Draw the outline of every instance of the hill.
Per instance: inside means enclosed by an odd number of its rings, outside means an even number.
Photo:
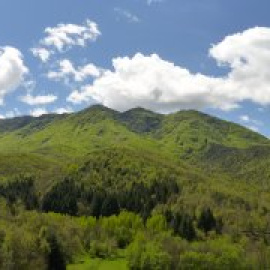
[[[150,153],[169,159],[175,163],[179,162],[192,164],[199,168],[214,169],[228,174],[232,172],[241,178],[251,175],[250,168],[254,168],[255,178],[267,167],[270,153],[270,141],[261,135],[236,124],[221,120],[211,116],[195,111],[182,111],[167,115],[162,115],[140,108],[132,109],[124,113],[120,113],[100,105],[96,105],[76,113],[61,115],[45,115],[37,118],[31,117],[24,117],[4,120],[0,120],[0,147],[1,155],[16,158],[18,154],[26,156],[35,155],[49,167],[56,162],[61,167],[68,167],[72,164],[80,162],[88,154],[94,151],[116,147],[124,147]],[[239,169],[239,165],[243,168],[249,168],[247,174]],[[31,161],[26,165],[35,169],[36,165],[31,166]],[[263,176],[268,177],[266,171]],[[256,155],[256,161],[253,160]]]
[[[19,269],[41,269],[53,262],[61,264],[75,263],[74,267],[98,263],[113,264],[112,258],[125,263],[132,269],[132,265],[144,265],[145,269],[156,269],[157,265],[165,269],[177,269],[178,265],[189,267],[191,261],[195,268],[199,265],[206,265],[207,269],[222,269],[225,264],[231,269],[261,269],[267,269],[270,263],[266,254],[270,254],[269,222],[270,206],[269,166],[270,162],[270,141],[263,136],[236,124],[225,121],[197,111],[189,110],[166,115],[158,114],[138,107],[122,113],[97,105],[76,113],[60,115],[46,115],[36,118],[28,116],[0,121],[0,269],[7,269],[11,262]]]

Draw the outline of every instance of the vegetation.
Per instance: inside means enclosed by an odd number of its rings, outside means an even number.
[[[269,184],[270,144],[268,139],[243,127],[194,111],[184,111],[168,115],[161,115],[139,108],[120,113],[101,106],[94,106],[81,112],[59,116],[49,115],[38,118],[26,117],[0,121],[0,269],[148,269],[214,269],[268,269],[270,265],[270,218],[270,188]]]

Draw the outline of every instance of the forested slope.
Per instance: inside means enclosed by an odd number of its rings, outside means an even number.
[[[164,116],[139,107],[122,113],[97,105],[76,113],[61,115],[45,115],[38,118],[28,117],[0,120],[0,254],[0,265],[3,269],[17,257],[16,269],[28,269],[29,265],[46,269],[50,263],[73,263],[81,256],[105,258],[124,257],[131,269],[154,269],[159,265],[164,269],[252,269],[260,263],[264,266],[270,264],[266,258],[269,250],[270,210],[269,170],[270,160],[270,141],[259,134],[238,125],[195,111],[182,111]],[[16,240],[23,244],[22,233],[27,231],[29,245],[15,246]],[[21,249],[25,250],[26,261],[18,255]],[[181,265],[195,265],[194,268],[181,268]],[[224,262],[218,254],[225,251]],[[50,261],[52,257],[60,258],[58,262]],[[66,236],[71,233],[75,233],[71,240]],[[231,268],[219,268],[226,263]],[[207,268],[195,268],[203,264]],[[36,256],[31,257],[34,247]],[[121,226],[121,233],[116,227]],[[137,265],[147,265],[142,268]]]

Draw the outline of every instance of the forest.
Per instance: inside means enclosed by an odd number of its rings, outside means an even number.
[[[162,115],[140,108],[120,113],[101,106],[94,106],[77,113],[0,120],[0,269],[20,270],[29,269],[75,269],[120,269],[142,270],[185,269],[189,270],[270,269],[270,187],[269,183],[270,143],[268,139],[241,126],[195,111],[182,111],[172,114]]]

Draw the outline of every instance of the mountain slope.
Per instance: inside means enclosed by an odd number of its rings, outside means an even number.
[[[165,215],[171,225],[178,220],[171,217],[184,216],[189,220],[189,225],[196,224],[202,210],[208,208],[213,211],[224,233],[237,238],[246,233],[269,232],[270,196],[270,144],[268,139],[256,133],[238,125],[224,121],[196,111],[182,111],[167,115],[162,115],[140,108],[136,108],[122,113],[100,106],[94,106],[77,113],[58,116],[51,115],[38,118],[24,118],[5,120],[0,123],[0,200],[5,200],[15,209],[19,209],[17,205],[23,205],[26,209],[67,214],[78,216],[92,216],[96,217],[117,215],[122,211],[130,211],[138,214],[145,220],[155,213]],[[207,235],[198,235],[201,240]],[[176,222],[175,227],[184,225]]]
[[[203,171],[202,173],[208,175],[222,173],[231,177],[248,180],[253,179],[258,182],[260,176],[268,184],[268,164],[270,165],[270,141],[261,135],[236,124],[225,121],[196,111],[181,111],[173,114],[165,115],[158,114],[141,108],[136,108],[123,113],[115,111],[100,105],[96,105],[76,113],[63,115],[45,115],[38,118],[28,117],[17,118],[0,121],[0,152],[3,157],[0,160],[0,168],[8,168],[8,163],[14,163],[18,156],[25,155],[21,160],[27,164],[22,172],[28,171],[42,173],[42,168],[31,161],[33,156],[37,156],[39,160],[49,168],[57,166],[65,171],[73,164],[80,164],[89,154],[108,149],[122,147],[140,152],[146,152],[154,157],[159,156],[168,161],[175,166],[181,166],[178,164],[187,164]],[[2,176],[9,175],[11,171],[18,172],[18,170],[9,170],[3,169]],[[3,159],[6,155],[9,159]]]

